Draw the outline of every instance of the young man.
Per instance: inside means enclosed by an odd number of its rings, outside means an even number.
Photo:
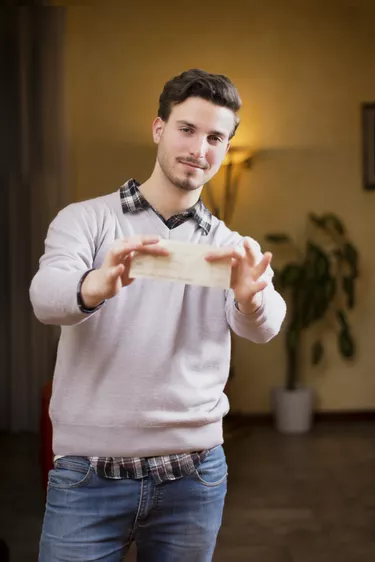
[[[236,88],[227,77],[192,69],[167,82],[161,95],[158,115],[153,124],[153,138],[158,148],[155,168],[150,178],[141,185],[133,178],[113,194],[70,205],[59,213],[50,226],[40,267],[29,289],[35,313],[40,322],[62,326],[54,379],[50,413],[53,424],[55,464],[49,476],[48,495],[40,549],[40,562],[122,561],[131,542],[136,540],[139,562],[210,562],[221,522],[226,487],[227,467],[222,446],[222,419],[228,410],[228,401],[223,391],[228,376],[230,359],[230,330],[252,342],[265,343],[278,333],[286,312],[285,302],[272,286],[271,254],[262,255],[258,243],[233,232],[207,210],[200,198],[203,185],[217,173],[239,122],[237,114],[241,104]],[[129,271],[134,251],[161,257],[169,252],[157,243],[162,239],[212,245],[212,252],[206,259],[210,262],[231,258],[231,289],[223,290],[153,279],[130,279]]]

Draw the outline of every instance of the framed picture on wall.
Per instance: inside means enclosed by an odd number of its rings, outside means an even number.
[[[363,170],[363,186],[365,190],[375,190],[375,102],[373,103],[366,103],[362,104],[362,146],[363,164],[362,162]]]

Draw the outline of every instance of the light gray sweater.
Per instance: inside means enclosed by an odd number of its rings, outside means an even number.
[[[151,456],[203,450],[222,443],[222,419],[229,409],[227,397],[222,393],[228,377],[230,360],[230,328],[240,336],[257,343],[266,343],[278,333],[286,312],[285,302],[270,283],[263,293],[263,304],[253,315],[245,315],[235,307],[233,291],[192,286],[167,281],[138,279],[92,314],[82,313],[77,304],[77,288],[82,274],[90,268],[100,266],[109,247],[117,239],[139,234],[156,234],[168,239],[221,246],[235,246],[244,240],[215,217],[207,237],[192,218],[171,231],[151,208],[135,213],[123,214],[118,191],[109,195],[70,205],[60,212],[50,225],[39,269],[32,281],[30,295],[35,314],[42,323],[62,325],[54,377],[50,413],[53,425],[53,450],[56,455],[113,456]],[[258,243],[252,241],[260,257],[261,253]],[[273,273],[270,267],[266,274],[272,278]]]

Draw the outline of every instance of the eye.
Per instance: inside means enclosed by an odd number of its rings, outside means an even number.
[[[221,143],[222,142],[222,138],[218,136],[214,135],[211,135],[209,138],[210,142],[213,142],[215,144]]]
[[[187,127],[181,127],[180,130],[185,133],[187,133],[185,134],[193,133],[193,130],[191,128]]]

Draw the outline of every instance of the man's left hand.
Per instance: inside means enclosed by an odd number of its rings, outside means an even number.
[[[269,282],[269,280],[259,280],[270,264],[272,257],[271,252],[266,252],[258,263],[256,255],[251,247],[249,240],[245,239],[242,252],[237,248],[221,248],[206,257],[206,260],[213,263],[225,259],[231,258],[232,262],[231,285],[240,311],[246,314],[250,314],[262,305],[262,292]]]

